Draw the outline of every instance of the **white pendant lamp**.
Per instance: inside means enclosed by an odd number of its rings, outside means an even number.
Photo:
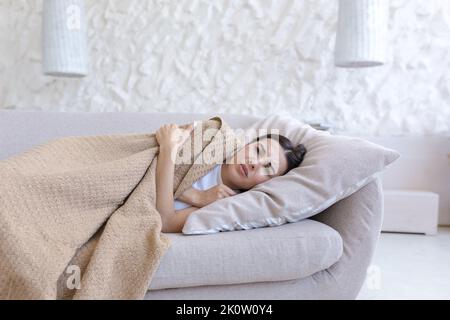
[[[388,0],[339,0],[339,8],[337,32],[335,48],[335,64],[337,67],[356,68],[378,66],[383,65],[386,61],[387,34],[388,20]]]
[[[44,74],[53,76],[74,77],[82,77],[88,75],[87,40],[87,31],[85,9],[85,4],[84,0],[44,0],[43,15],[43,70]]]

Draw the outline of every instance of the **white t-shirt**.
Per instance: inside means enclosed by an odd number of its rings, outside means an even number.
[[[213,169],[192,184],[192,187],[198,190],[206,190],[217,185],[222,183],[221,174],[221,170],[222,164],[219,164],[215,166],[214,165]],[[191,207],[191,205],[179,200],[174,200],[174,206],[175,210],[179,210]]]

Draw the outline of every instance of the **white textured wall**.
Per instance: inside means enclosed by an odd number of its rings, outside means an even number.
[[[450,0],[390,0],[390,56],[387,66],[365,69],[338,69],[333,66],[333,53],[337,15],[337,0],[216,0],[87,0],[89,25],[90,75],[82,79],[63,79],[47,77],[41,74],[41,28],[42,0],[0,0],[0,108],[37,108],[45,110],[114,111],[146,111],[195,112],[212,111],[264,115],[275,112],[288,113],[303,120],[321,120],[331,123],[341,132],[386,135],[408,133],[450,135]]]

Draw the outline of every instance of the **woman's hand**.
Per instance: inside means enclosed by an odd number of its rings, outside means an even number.
[[[198,191],[200,192],[199,199],[199,206],[202,207],[207,205],[220,199],[226,198],[238,194],[230,188],[224,184],[220,184],[218,185],[213,187],[209,189],[202,191]]]
[[[168,151],[172,156],[172,160],[175,160],[176,153],[178,150],[189,137],[192,130],[193,130],[194,126],[193,124],[189,124],[186,129],[182,129],[175,124],[165,124],[159,128],[156,132],[156,139],[160,147],[160,150]]]

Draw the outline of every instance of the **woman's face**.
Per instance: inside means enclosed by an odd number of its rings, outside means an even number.
[[[235,153],[230,161],[223,165],[222,178],[223,182],[231,188],[248,190],[258,184],[266,181],[276,176],[282,175],[287,169],[288,165],[284,150],[276,140],[269,138],[250,143]]]

